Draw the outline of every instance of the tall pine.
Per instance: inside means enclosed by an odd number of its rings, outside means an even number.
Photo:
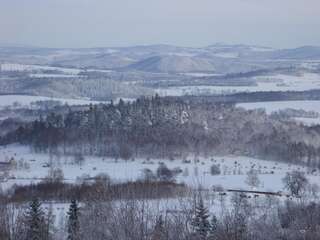
[[[79,238],[79,231],[80,227],[79,220],[79,209],[78,204],[76,200],[72,200],[69,208],[68,215],[68,240],[78,240]]]
[[[213,240],[217,239],[217,234],[218,224],[218,220],[216,216],[214,215],[213,215],[210,222],[209,238],[209,240]]]
[[[198,238],[202,239],[206,239],[210,230],[209,215],[208,209],[205,207],[203,201],[201,197],[200,196],[199,202],[196,206],[195,210],[195,214],[191,223],[193,227],[194,233]]]
[[[31,201],[25,217],[26,221],[26,226],[27,240],[43,240],[45,235],[45,216],[43,211],[41,207],[41,204],[37,198],[35,198],[35,199]]]
[[[152,234],[151,240],[165,240],[166,238],[166,233],[164,223],[162,216],[163,215],[160,215],[156,222],[153,233]]]

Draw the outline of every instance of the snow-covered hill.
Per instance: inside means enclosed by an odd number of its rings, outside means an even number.
[[[176,72],[180,73],[185,72],[208,72],[208,71],[212,72],[215,70],[214,65],[208,59],[196,57],[189,56],[173,55],[165,55],[161,56],[156,56],[145,59],[139,62],[133,64],[127,67],[127,69],[132,70],[144,71],[149,72]]]

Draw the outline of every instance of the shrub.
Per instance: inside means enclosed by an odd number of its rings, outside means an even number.
[[[213,164],[210,168],[210,174],[213,175],[220,175],[221,173],[220,166],[216,164]]]
[[[170,170],[164,163],[160,163],[159,167],[157,169],[157,178],[161,181],[174,181],[174,175],[173,171]]]

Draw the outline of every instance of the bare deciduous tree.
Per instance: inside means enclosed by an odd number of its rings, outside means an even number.
[[[305,191],[308,184],[309,183],[308,180],[303,172],[299,171],[293,171],[291,172],[286,174],[286,175],[283,179],[283,181],[285,189],[289,190],[292,195],[296,197],[300,197],[303,192]]]

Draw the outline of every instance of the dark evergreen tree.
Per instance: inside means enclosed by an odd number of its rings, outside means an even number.
[[[68,215],[68,238],[66,239],[71,240],[78,240],[79,238],[79,231],[80,227],[79,220],[79,209],[78,204],[76,200],[72,200],[69,208]]]
[[[209,215],[208,210],[204,205],[202,198],[200,198],[195,210],[195,214],[192,223],[193,229],[196,236],[201,239],[207,239],[208,234],[210,230]]]
[[[209,238],[210,240],[214,240],[218,238],[217,237],[216,234],[217,236],[218,221],[217,217],[214,215],[213,215],[210,222]]]
[[[165,240],[166,238],[165,228],[163,218],[162,220],[162,215],[160,215],[156,222],[152,236],[151,240]]]
[[[26,236],[26,240],[42,240],[46,239],[45,236],[45,220],[44,213],[41,207],[41,204],[38,199],[34,198],[36,199],[32,200],[26,213],[25,220],[26,218],[26,232],[27,232]]]

